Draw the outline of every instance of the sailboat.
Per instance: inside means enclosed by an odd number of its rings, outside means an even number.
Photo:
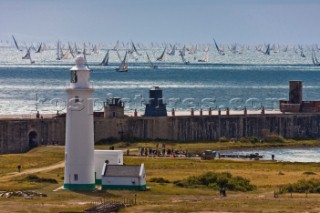
[[[263,53],[266,55],[270,55],[270,44],[268,44],[267,47],[266,51]]]
[[[30,59],[30,55],[31,47],[29,47],[25,56],[22,57],[22,59]]]
[[[29,59],[31,64],[34,64],[35,62],[35,61],[31,59],[31,47],[29,47],[25,56],[22,57],[22,59]]]
[[[135,52],[138,56],[142,56],[141,55],[137,50],[137,49],[134,44],[133,41],[131,41],[132,47],[131,53]]]
[[[68,43],[68,47],[69,51],[73,58],[75,58],[75,52],[73,48],[72,48],[70,43]]]
[[[197,52],[197,46],[196,44],[195,48],[192,46],[188,53],[191,55],[198,53]]]
[[[31,59],[31,54],[30,56],[29,60],[30,58],[30,63],[33,64],[35,63],[35,61]]]
[[[114,47],[113,46],[112,50],[118,50],[119,46],[119,40],[118,40]]]
[[[165,61],[165,54],[166,48],[165,46],[164,50],[160,56],[161,57],[159,57],[155,60],[160,61]]]
[[[198,62],[208,62],[208,51],[205,51],[205,54],[203,59],[198,59]]]
[[[159,68],[158,67],[157,65],[153,64],[147,52],[146,53],[147,57],[150,68],[155,69]]]
[[[185,56],[186,48],[185,44],[181,50],[179,50],[180,55]]]
[[[14,41],[14,43],[16,47],[19,51],[23,51],[23,50],[19,48],[18,44],[14,36],[12,34],[12,37]]]
[[[221,49],[219,47],[216,42],[214,38],[213,38],[215,45],[215,46],[217,50],[220,55],[225,55],[224,51]]]
[[[314,49],[312,52],[312,59],[313,65],[318,66],[320,66],[320,64],[315,54]]]
[[[175,55],[176,45],[175,45],[172,47],[172,50],[166,54],[173,56]]]
[[[126,51],[124,58],[121,63],[119,67],[115,69],[117,72],[128,72],[128,67],[127,58],[127,54],[128,52]]]
[[[41,42],[38,48],[35,53],[41,53],[43,51],[42,47],[42,43]]]
[[[56,60],[60,60],[64,57],[63,56],[61,53],[62,51],[61,50],[61,46],[60,41],[58,41],[57,46],[57,54],[56,52],[57,55]]]
[[[62,47],[60,47],[60,52],[62,53],[60,53],[62,57],[62,59],[68,59],[69,57],[69,52],[66,51],[64,54]]]
[[[97,45],[94,45],[92,49],[92,51],[94,54],[98,54],[99,52],[98,47],[97,49]]]
[[[98,65],[103,66],[107,66],[109,61],[109,50],[108,50],[104,58],[100,64]]]

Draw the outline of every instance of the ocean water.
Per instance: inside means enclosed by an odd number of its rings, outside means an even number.
[[[289,162],[315,162],[319,163],[320,161],[320,149],[319,147],[315,147],[309,148],[303,147],[305,148],[288,148],[266,149],[256,149],[252,150],[230,151],[222,151],[219,153],[223,154],[242,155],[258,153],[263,156],[262,160],[270,160],[272,159],[271,155],[274,155],[276,161]]]
[[[200,52],[194,55],[186,55],[187,60],[191,63],[187,65],[183,64],[177,52],[175,56],[166,56],[167,62],[157,62],[158,69],[149,68],[144,51],[149,53],[153,61],[161,54],[162,49],[140,50],[142,56],[130,56],[129,61],[129,73],[123,73],[115,72],[114,69],[119,66],[119,60],[114,50],[110,54],[110,65],[105,67],[98,66],[107,50],[100,50],[100,54],[92,54],[87,56],[89,66],[92,70],[91,75],[91,83],[94,89],[95,111],[102,111],[103,103],[107,97],[121,97],[126,103],[125,111],[132,111],[136,109],[143,112],[145,104],[148,100],[148,90],[153,86],[158,86],[163,89],[163,95],[168,109],[175,108],[179,110],[218,108],[224,109],[228,107],[234,110],[240,110],[246,107],[253,110],[258,109],[263,105],[267,110],[278,110],[278,99],[288,99],[288,80],[303,80],[303,100],[320,100],[320,67],[312,66],[311,55],[311,47],[304,50],[306,57],[302,57],[292,47],[286,52],[272,53],[268,56],[252,48],[244,50],[242,54],[234,54],[227,50],[225,55],[219,55],[215,49],[211,48],[209,52],[209,63],[200,63],[196,60],[202,58],[204,53]],[[38,110],[42,113],[53,113],[57,111],[65,112],[66,88],[70,78],[69,70],[74,64],[74,58],[59,61],[55,60],[57,52],[53,49],[38,53],[31,52],[35,64],[30,64],[29,60],[20,59],[26,52],[20,52],[12,47],[0,47],[0,114],[30,114]],[[120,55],[124,57],[124,51],[120,50]]]

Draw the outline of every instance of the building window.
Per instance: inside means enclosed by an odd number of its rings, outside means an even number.
[[[131,181],[134,186],[136,184],[136,180],[133,178],[132,177]]]
[[[71,71],[71,83],[77,83],[77,71]]]
[[[78,174],[74,174],[74,181],[78,181]]]
[[[75,103],[79,102],[80,100],[79,101],[79,96],[75,96]]]
[[[112,117],[116,117],[116,112],[112,112]]]

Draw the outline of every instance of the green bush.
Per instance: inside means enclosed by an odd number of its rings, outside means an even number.
[[[150,182],[161,183],[170,183],[170,181],[161,177],[158,178],[156,177],[153,178],[152,179],[151,177]]]
[[[98,145],[102,145],[113,144],[119,142],[119,140],[117,138],[113,137],[107,137],[109,138],[102,139],[96,142],[95,144]]]
[[[280,191],[282,193],[307,193],[305,192],[314,193],[320,193],[320,180],[318,179],[312,179],[308,180],[299,180],[298,182],[291,184],[286,185],[281,188]]]
[[[181,187],[207,187],[215,189],[225,188],[225,189],[233,191],[241,191],[243,192],[255,190],[257,188],[255,186],[250,184],[250,181],[242,177],[238,176],[234,177],[229,173],[228,172],[218,173],[209,172],[199,176],[192,176],[182,180],[173,182],[175,185]]]
[[[245,143],[255,143],[259,142],[259,139],[256,137],[252,136],[250,137],[241,137],[239,140],[240,142]]]
[[[306,175],[316,175],[316,173],[309,171],[307,171],[302,174]]]
[[[227,138],[223,136],[219,138],[219,142],[228,142],[231,141]]]
[[[35,175],[29,175],[23,179],[26,181],[32,182],[45,183],[43,182],[48,183],[58,184],[58,181],[54,179],[48,178],[41,178]]]
[[[267,142],[285,142],[285,139],[283,137],[276,134],[270,134],[272,135],[267,135],[264,137],[264,141]]]

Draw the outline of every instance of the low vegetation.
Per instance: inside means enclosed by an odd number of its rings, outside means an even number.
[[[58,184],[58,181],[56,179],[50,178],[41,178],[36,175],[29,175],[22,180],[31,182],[44,183],[49,183]]]
[[[170,181],[161,177],[157,178],[159,177],[154,177],[149,180],[150,182],[161,183],[170,183]]]
[[[283,137],[276,134],[272,134],[270,135],[266,135],[264,138],[264,142],[268,142],[268,143],[272,142],[281,143],[285,142],[285,139]]]
[[[286,185],[281,188],[280,192],[283,193],[320,193],[320,180],[318,179],[313,179],[315,178],[308,180],[303,179],[298,181],[295,183]]]
[[[302,173],[305,175],[317,175],[315,172],[307,171]]]
[[[208,187],[214,189],[219,189],[224,188],[231,191],[241,191],[243,192],[255,190],[257,188],[253,185],[251,185],[249,180],[242,177],[238,176],[233,177],[229,172],[217,173],[212,172],[208,172],[199,176],[192,176],[185,179],[179,181],[175,181],[175,185],[177,186],[184,187],[196,187],[203,186]]]

